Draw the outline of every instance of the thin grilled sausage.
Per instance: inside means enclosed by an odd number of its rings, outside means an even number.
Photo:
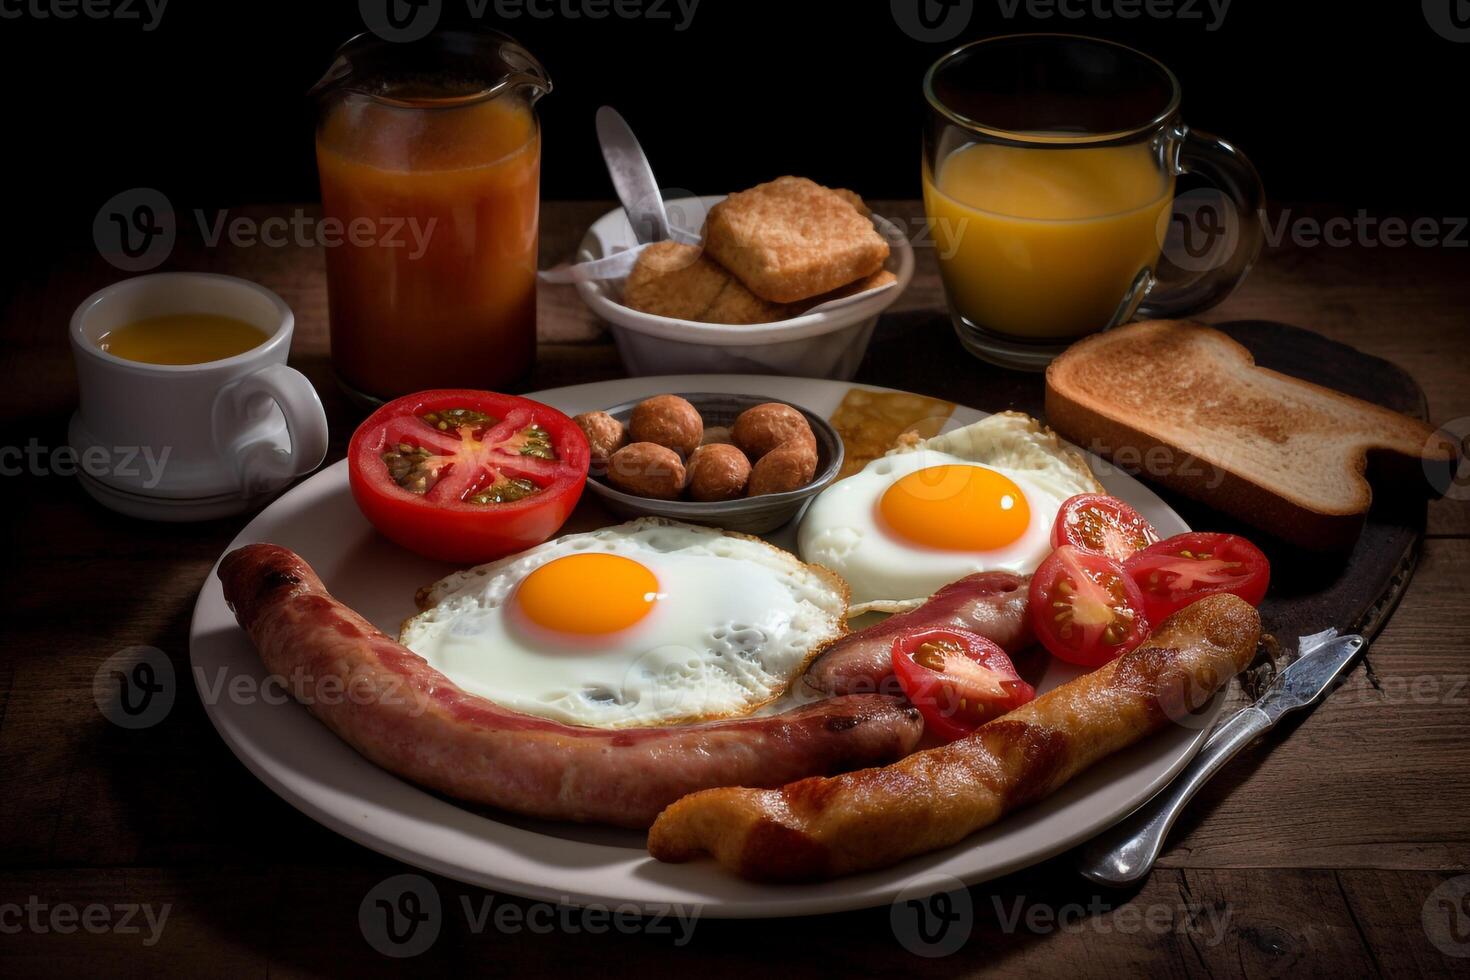
[[[900,693],[892,672],[892,645],[897,636],[913,630],[943,627],[965,629],[995,642],[1011,655],[1017,654],[1035,642],[1027,614],[1029,576],[1001,571],[975,573],[944,586],[918,608],[892,616],[879,623],[844,637],[825,650],[811,665],[805,677],[808,687],[827,694]]]

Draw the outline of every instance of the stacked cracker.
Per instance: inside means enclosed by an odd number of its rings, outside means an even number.
[[[703,247],[666,241],[645,248],[624,287],[624,304],[642,312],[707,323],[730,324],[769,323],[797,316],[814,305],[890,283],[896,278],[882,266],[889,256],[889,246],[873,227],[866,205],[854,191],[828,189],[806,178],[786,176],[731,195],[710,210],[705,225]]]

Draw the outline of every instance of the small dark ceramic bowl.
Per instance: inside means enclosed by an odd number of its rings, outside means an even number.
[[[818,458],[814,480],[797,490],[725,501],[703,502],[684,500],[662,500],[626,493],[609,485],[603,476],[592,473],[586,485],[614,514],[630,518],[657,516],[749,534],[764,534],[779,528],[795,517],[805,503],[836,479],[843,462],[842,439],[828,421],[799,405],[783,402],[803,413],[815,436]],[[706,428],[732,426],[739,415],[752,406],[780,400],[763,397],[720,393],[675,393],[692,403],[699,412]],[[605,409],[609,414],[625,424],[642,398]]]

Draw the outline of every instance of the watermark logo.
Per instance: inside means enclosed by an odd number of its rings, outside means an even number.
[[[1422,0],[1422,10],[1427,23],[1438,34],[1447,40],[1458,43],[1470,42],[1470,0]]]
[[[166,653],[153,646],[134,646],[122,650],[109,657],[93,676],[93,698],[99,710],[113,724],[128,730],[148,728],[161,722],[167,717],[176,698],[177,688],[173,666]]]
[[[890,0],[890,10],[895,23],[909,36],[915,40],[926,43],[943,43],[955,39],[969,26],[974,13],[974,0]]]
[[[1426,899],[1421,910],[1421,923],[1428,939],[1443,955],[1459,958],[1470,958],[1470,875],[1460,875],[1444,882],[1432,891]]]
[[[1455,500],[1470,500],[1470,417],[1459,417],[1444,424],[1428,441],[1423,452],[1425,474],[1433,490],[1443,497]],[[1439,461],[1445,442],[1457,448],[1457,456],[1452,465],[1447,462]]]
[[[171,253],[176,239],[176,223],[172,205],[163,193],[153,188],[139,187],[120,192],[103,204],[94,218],[93,227],[94,242],[100,254],[113,266],[125,272],[146,272],[162,264]]]
[[[950,955],[963,948],[970,936],[974,925],[973,903],[968,888],[958,879],[944,874],[931,874],[914,879],[906,884],[892,903],[890,909],[890,925],[897,941],[909,952],[927,958],[937,958]]]
[[[392,958],[410,958],[426,952],[437,939],[442,927],[442,911],[439,893],[431,881],[422,875],[407,873],[387,878],[367,892],[359,907],[359,927],[365,939],[374,950]]]
[[[1201,188],[1188,191],[1176,197],[1172,212],[1160,226],[1160,245],[1163,256],[1172,264],[1187,272],[1203,272],[1222,267],[1228,262],[1238,246],[1240,236],[1239,217],[1232,201],[1221,191],[1211,188]]]
[[[365,26],[374,34],[386,41],[405,43],[416,41],[426,37],[438,24],[442,11],[442,0],[359,0],[359,12]]]

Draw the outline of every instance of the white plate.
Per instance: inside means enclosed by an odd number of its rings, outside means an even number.
[[[1218,697],[1190,728],[1174,727],[1096,766],[1055,795],[952,847],[887,869],[820,884],[765,886],[734,879],[707,861],[681,865],[660,864],[647,856],[641,834],[606,828],[550,823],[468,809],[408,783],[364,760],[297,704],[282,701],[278,687],[254,697],[266,680],[264,668],[225,603],[213,570],[196,603],[189,642],[196,683],[214,726],[242,762],[272,790],[313,819],[381,853],[464,882],[543,900],[578,903],[700,906],[703,916],[758,917],[824,913],[884,904],[907,889],[951,890],[957,879],[970,885],[1024,867],[1063,851],[1125,815],[1165,784],[1193,756],[1221,707]],[[291,548],[312,564],[335,595],[391,635],[413,610],[414,591],[446,573],[449,567],[407,553],[378,536],[358,512],[348,489],[346,462],[341,460],[292,489],[257,516],[229,546],[268,541]],[[852,385],[812,379],[748,376],[695,375],[635,378],[549,390],[532,396],[572,415],[671,390],[755,393],[800,404],[828,417]],[[1135,506],[1164,536],[1188,530],[1179,516],[1143,485],[1092,457],[1089,461],[1109,491]],[[1053,660],[1039,686],[1049,688],[1075,675]],[[986,414],[960,407],[952,424],[966,424]],[[771,538],[789,544],[792,532],[785,528]]]

